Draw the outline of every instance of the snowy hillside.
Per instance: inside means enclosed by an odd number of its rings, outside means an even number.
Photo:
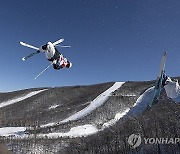
[[[113,82],[87,86],[62,87],[58,88],[52,88],[30,89],[7,93],[0,93],[0,137],[1,141],[8,149],[14,153],[88,153],[120,153],[124,152],[128,153],[147,152],[153,151],[154,154],[164,150],[169,151],[179,151],[180,149],[179,145],[166,146],[157,144],[153,145],[145,145],[144,143],[135,149],[131,148],[127,141],[129,135],[137,133],[141,134],[142,136],[159,137],[164,135],[173,137],[180,134],[180,120],[180,103],[168,99],[163,89],[159,100],[150,109],[149,104],[153,94],[153,87],[156,81],[144,81],[142,82]]]

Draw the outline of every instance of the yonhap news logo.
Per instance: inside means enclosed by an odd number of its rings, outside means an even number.
[[[142,141],[144,144],[176,144],[180,143],[180,138],[152,138],[154,137],[146,138],[144,137],[143,139],[140,134],[131,134],[128,139],[128,144],[133,148],[135,148],[141,145]]]
[[[131,134],[128,139],[128,140],[129,145],[133,146],[131,147],[134,148],[138,147],[141,143],[141,138],[140,134]]]

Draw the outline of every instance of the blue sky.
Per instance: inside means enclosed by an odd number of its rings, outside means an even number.
[[[164,50],[168,52],[166,67],[166,73],[170,76],[179,76],[180,72],[179,66],[180,66],[180,0],[55,0],[47,1],[41,0],[37,1],[33,0],[29,1],[17,0],[1,0],[0,9],[0,40],[1,44],[0,53],[0,91],[8,91],[36,87],[48,87],[92,84],[111,81],[146,80],[151,80],[156,78],[160,63],[161,56]],[[42,76],[36,80],[33,79],[39,73],[49,64],[42,53],[24,62],[20,59],[34,51],[20,45],[19,40],[39,47],[49,41],[53,42],[61,38],[65,38],[64,45],[71,45],[71,48],[59,48],[60,52],[73,63],[73,67],[68,70],[66,69],[58,71],[51,69],[47,70]]]

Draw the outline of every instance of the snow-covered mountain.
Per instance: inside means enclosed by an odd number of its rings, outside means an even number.
[[[180,103],[168,99],[164,90],[163,89],[159,100],[150,108],[149,106],[153,93],[153,87],[156,81],[143,81],[141,82],[112,82],[87,86],[80,86],[66,87],[30,89],[6,93],[0,93],[0,140],[8,149],[14,153],[139,153],[163,153],[164,150],[168,152],[174,151],[176,152],[180,151],[179,143],[171,145],[151,144],[148,145],[142,142],[141,145],[133,149],[128,142],[128,137],[132,134],[139,134],[143,137],[179,137],[180,131],[180,117],[179,113],[180,109]]]

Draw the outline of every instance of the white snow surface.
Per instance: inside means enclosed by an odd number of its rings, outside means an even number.
[[[54,109],[58,107],[60,105],[57,104],[55,105],[53,105],[48,108],[50,109]]]
[[[100,131],[102,131],[106,128],[108,128],[113,125],[118,121],[125,115],[127,114],[130,109],[128,108],[126,109],[122,112],[117,113],[114,118],[107,122],[103,124],[102,128],[100,129],[96,129],[98,128],[94,125],[88,124],[80,126],[72,127],[69,132],[65,132],[65,133],[60,132],[45,134],[40,134],[39,133],[38,138],[44,138],[46,137],[51,138],[68,137],[74,138],[79,137],[85,137],[96,133]]]
[[[180,102],[180,87],[178,81],[179,80],[172,81],[169,77],[167,85],[164,86],[164,87],[166,91],[167,96],[175,101]]]
[[[15,136],[23,136],[26,134],[24,133],[26,129],[25,127],[2,127],[4,128],[0,128],[0,136],[12,136],[10,135]]]
[[[94,134],[99,131],[98,130],[96,127],[96,126],[89,124],[87,124],[85,125],[74,127],[72,127],[69,132],[63,133],[59,132],[55,133],[43,134],[39,134],[38,136],[39,138],[46,137],[52,138],[65,137],[72,137],[70,138],[77,137],[81,137],[85,136],[84,137],[89,135]]]
[[[10,100],[8,100],[4,102],[0,103],[0,108],[2,108],[15,103],[22,101],[28,98],[38,94],[39,93],[43,92],[44,91],[48,89],[44,89],[42,90],[34,91],[27,94],[23,96]]]
[[[92,101],[91,101],[90,105],[78,112],[74,114],[66,119],[63,120],[59,123],[64,123],[70,121],[76,120],[81,118],[85,116],[94,110],[98,107],[102,105],[102,104],[106,102],[111,93],[113,92],[122,86],[125,82],[116,82],[115,84],[104,92],[102,93],[96,98]]]
[[[112,119],[109,121],[103,124],[102,128],[101,129],[101,130],[105,130],[104,129],[113,125],[118,121],[129,112],[130,108],[125,109],[123,112],[119,112],[115,115],[114,119]]]
[[[121,96],[133,97],[137,96],[134,94],[128,94],[124,95],[122,94]]]
[[[139,97],[134,105],[127,114],[129,116],[134,116],[138,115],[147,109],[149,105],[150,102],[151,104],[154,94],[154,89],[155,87],[154,86],[149,88],[141,95],[139,96],[141,97]]]
[[[53,126],[57,124],[54,122],[46,124],[39,126],[43,128],[46,127]]]

